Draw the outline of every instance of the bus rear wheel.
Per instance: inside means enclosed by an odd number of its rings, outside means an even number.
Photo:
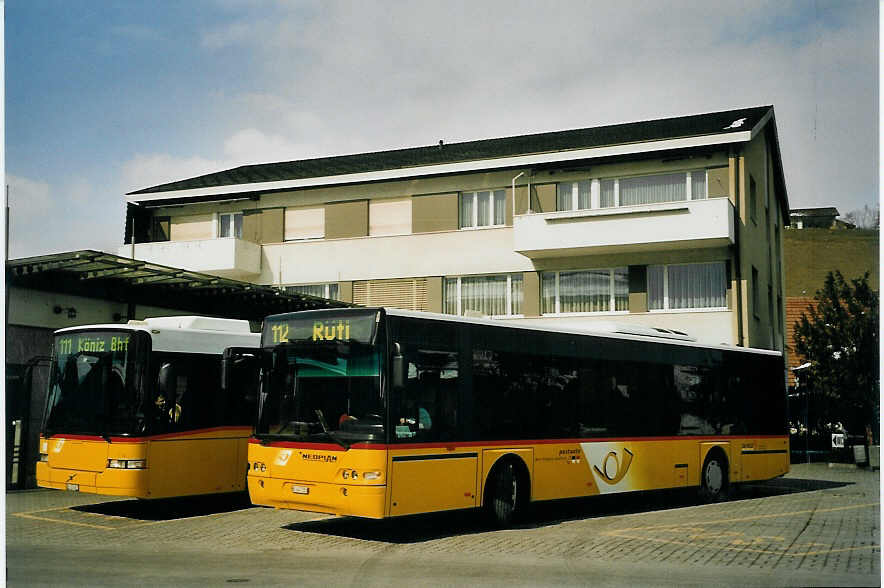
[[[701,482],[699,494],[702,500],[706,502],[719,502],[725,500],[727,496],[729,484],[727,462],[725,458],[718,452],[710,452],[705,461],[701,473]]]
[[[523,493],[522,482],[512,460],[507,460],[495,466],[488,482],[485,502],[486,510],[492,522],[499,527],[508,527],[520,515],[523,508]]]

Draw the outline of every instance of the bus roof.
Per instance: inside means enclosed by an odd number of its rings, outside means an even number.
[[[56,334],[74,331],[93,330],[126,330],[147,332],[151,337],[153,351],[221,354],[227,347],[258,347],[260,343],[260,333],[250,333],[249,321],[195,316],[175,316],[173,317],[151,317],[142,321],[132,320],[125,324],[98,324],[70,327],[57,330]]]
[[[469,324],[486,325],[505,328],[601,337],[616,339],[650,342],[707,349],[722,350],[778,356],[782,356],[782,352],[755,348],[740,347],[724,343],[719,345],[702,343],[684,332],[653,327],[607,322],[600,323],[593,328],[577,328],[558,325],[543,326],[535,324],[521,324],[515,320],[469,317],[385,307],[359,308],[342,309],[321,309],[301,311],[278,316],[315,313],[346,313],[384,310],[387,315]]]

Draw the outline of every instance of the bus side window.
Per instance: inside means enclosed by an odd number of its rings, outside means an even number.
[[[456,353],[421,349],[405,354],[408,367],[405,387],[398,402],[398,409],[394,415],[394,438],[401,441],[406,441],[413,438],[417,440],[438,440],[453,439],[456,431],[457,414],[458,381],[459,373]]]

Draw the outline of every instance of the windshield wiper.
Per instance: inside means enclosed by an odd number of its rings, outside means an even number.
[[[324,432],[333,440],[340,445],[346,450],[349,450],[350,447],[351,446],[341,439],[332,431],[328,427],[321,409],[315,409],[315,413]]]

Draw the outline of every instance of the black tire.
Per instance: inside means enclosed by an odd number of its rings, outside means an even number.
[[[719,502],[727,499],[729,490],[728,467],[726,458],[719,451],[713,451],[708,454],[704,462],[701,472],[700,488],[699,493],[701,499],[705,502]]]
[[[507,459],[495,465],[487,483],[486,492],[486,510],[493,523],[499,527],[509,527],[517,518],[523,509],[524,495],[523,483],[512,460]]]

